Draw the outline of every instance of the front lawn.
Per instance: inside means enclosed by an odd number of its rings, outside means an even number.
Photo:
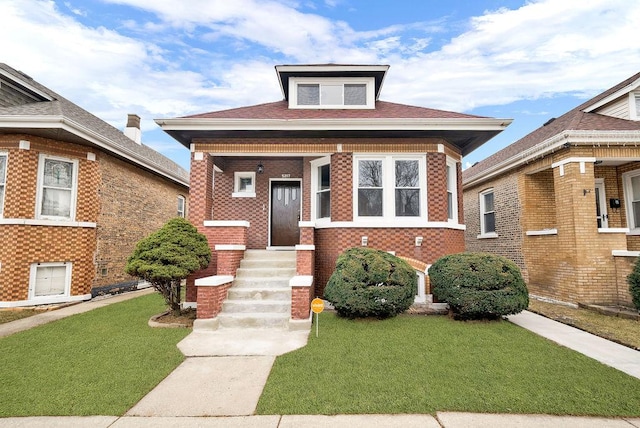
[[[156,329],[148,327],[147,322],[150,317],[163,311],[166,306],[159,294],[152,294],[101,308],[54,322],[0,339],[0,417],[47,415],[122,415],[180,364],[185,359],[175,345],[192,330],[186,329]]]
[[[320,337],[315,338],[315,325],[306,347],[277,358],[257,408],[258,414],[362,414],[433,413],[440,411],[515,413],[537,413],[571,415],[640,416],[640,380],[632,377],[538,336],[506,321],[494,322],[457,322],[441,316],[403,316],[383,321],[366,320],[350,321],[326,312],[320,315]]]

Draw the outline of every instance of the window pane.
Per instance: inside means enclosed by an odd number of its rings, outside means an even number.
[[[73,184],[73,164],[70,162],[66,162],[53,159],[45,159],[44,166],[44,185],[59,188],[71,189]]]
[[[636,114],[636,115],[640,116],[640,95],[638,94],[635,95]]]
[[[71,213],[71,190],[43,188],[43,194],[41,210],[41,214],[47,216],[65,217],[69,218]]]
[[[407,161],[404,160],[400,161],[395,161],[395,182],[396,187],[419,187],[419,163],[417,160],[413,160]]]
[[[317,218],[330,218],[330,191],[325,191],[317,194],[317,212],[316,214]]]
[[[35,288],[34,292],[35,296],[42,296],[59,295],[64,294],[65,288],[66,270],[66,266],[54,266],[50,267],[38,267],[36,273]]]
[[[453,195],[451,192],[447,192],[447,195],[448,219],[453,219]]]
[[[343,105],[342,93],[343,85],[321,85],[321,105]]]
[[[366,84],[344,84],[344,105],[366,105]]]
[[[366,160],[359,162],[359,168],[358,175],[359,173],[358,187],[382,187],[382,160]]]
[[[484,195],[484,211],[485,213],[494,211],[494,196],[493,192]]]
[[[318,190],[326,190],[330,188],[330,165],[329,164],[318,167]]]
[[[495,232],[495,213],[491,212],[492,213],[488,213],[484,214],[484,233],[488,233]]]
[[[252,182],[252,178],[250,177],[241,177],[239,180],[239,191],[244,192],[252,192],[253,190]]]
[[[396,189],[395,194],[395,206],[396,216],[420,216],[419,207],[420,206],[419,199],[419,189]]]
[[[0,156],[0,185],[1,185],[5,184],[6,174],[6,156]]]
[[[1,217],[3,213],[4,199],[4,186],[0,186],[0,215]]]
[[[382,189],[358,189],[358,216],[382,216]]]
[[[635,176],[631,178],[632,192],[632,196],[634,201],[636,201],[640,200],[640,176]]]
[[[319,105],[319,99],[320,101],[319,92],[319,84],[301,84],[297,86],[298,90],[297,99],[298,105]]]
[[[633,208],[634,226],[636,228],[640,227],[640,202],[633,202],[632,204]]]

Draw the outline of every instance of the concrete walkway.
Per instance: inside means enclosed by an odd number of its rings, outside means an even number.
[[[640,428],[640,418],[599,418],[541,415],[507,415],[440,412],[435,415],[278,415],[254,416],[255,408],[276,356],[305,345],[310,331],[287,332],[263,330],[228,330],[194,331],[177,345],[188,358],[173,372],[124,416],[0,418],[0,428],[7,427],[71,427],[137,428],[156,427],[271,427],[275,428],[312,427],[342,427],[355,428],[376,426],[387,427],[459,428],[466,427],[491,428],[513,427]],[[508,319],[514,323],[640,379],[640,352],[625,347],[529,312],[524,312]],[[0,325],[0,337],[71,315],[141,295],[153,291],[145,290],[79,304],[5,324]]]

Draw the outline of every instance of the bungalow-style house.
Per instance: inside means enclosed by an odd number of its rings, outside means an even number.
[[[640,103],[640,77],[639,73],[562,115],[463,172],[464,213],[467,224],[465,238],[467,250],[497,253],[515,261],[522,270],[532,296],[573,304],[633,305],[626,280],[640,251]]]
[[[461,196],[461,158],[503,130],[511,121],[379,101],[379,97],[389,65],[317,65],[281,65],[274,67],[284,99],[280,101],[184,117],[155,120],[162,128],[191,151],[191,200],[190,221],[207,235],[214,254],[210,266],[187,281],[187,300],[197,304],[198,318],[215,320],[231,325],[243,316],[237,312],[257,311],[256,306],[270,306],[279,286],[286,301],[269,316],[282,322],[309,319],[309,300],[322,294],[340,252],[353,246],[369,246],[407,258],[423,277],[427,267],[442,255],[464,251],[464,227]],[[418,298],[426,299],[429,283],[422,280]],[[238,309],[243,297],[251,301],[251,309]]]
[[[130,115],[125,134],[27,76],[5,64],[0,64],[0,237],[0,307],[12,307],[80,301],[112,291],[136,288],[138,281],[123,272],[126,261],[138,240],[160,227],[170,218],[185,214],[188,191],[188,173],[172,161],[140,143],[139,116]]]

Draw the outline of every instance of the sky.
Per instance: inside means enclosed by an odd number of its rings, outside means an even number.
[[[463,159],[463,168],[485,158],[588,99],[640,71],[640,44],[638,40],[640,1],[623,0],[278,0],[0,0],[0,59],[116,127],[123,130],[128,112],[142,117],[142,142],[189,169],[189,151],[162,131],[154,120],[282,100],[274,66],[283,64],[345,63],[390,65],[379,99],[386,101],[513,120],[505,131]]]

